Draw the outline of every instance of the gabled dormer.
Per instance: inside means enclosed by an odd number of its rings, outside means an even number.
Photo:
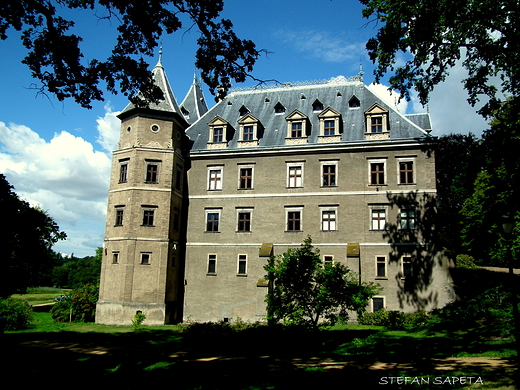
[[[389,117],[389,111],[384,108],[376,103],[369,108],[369,109],[365,111],[365,140],[375,140],[388,139],[390,134]]]
[[[232,129],[228,122],[219,116],[217,116],[208,123],[209,129],[209,137],[207,145],[207,149],[221,149],[226,148],[229,140],[232,136]]]
[[[262,137],[263,131],[263,127],[260,122],[257,118],[250,114],[246,114],[245,116],[241,118],[238,122],[239,126],[239,138],[237,144],[238,148],[245,147],[249,147],[258,146],[258,140]]]
[[[287,125],[287,133],[285,145],[290,145],[303,144],[307,143],[307,138],[310,127],[309,121],[307,116],[302,113],[298,110],[294,110],[290,115],[286,117]]]
[[[340,136],[341,128],[340,129],[341,121],[341,117],[340,113],[333,109],[329,107],[321,112],[318,116],[320,124],[320,130],[318,138],[318,143],[322,143],[337,142],[341,141],[341,134]]]

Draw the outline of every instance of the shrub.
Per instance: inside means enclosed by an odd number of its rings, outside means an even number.
[[[26,303],[20,300],[12,298],[8,298],[6,299],[0,299],[0,316],[6,318],[5,330],[16,330],[27,329],[33,320],[32,310],[30,306]]]
[[[461,254],[460,254],[456,256],[456,258],[455,263],[458,268],[472,269],[476,267],[474,258],[472,256]]]
[[[97,303],[99,292],[99,287],[97,286],[87,284],[77,290],[73,290],[72,295],[64,297],[55,304],[51,311],[53,320],[56,322],[66,322],[70,321],[77,322],[93,322],[95,317],[96,301]]]
[[[132,324],[135,330],[138,330],[142,325],[142,324],[146,318],[146,314],[145,316],[142,312],[137,312],[132,320]]]
[[[358,322],[363,325],[368,325],[383,326],[394,329],[405,330],[411,330],[423,327],[427,325],[431,315],[424,311],[420,311],[410,314],[398,311],[388,311],[383,309],[373,313],[364,313],[358,318]]]

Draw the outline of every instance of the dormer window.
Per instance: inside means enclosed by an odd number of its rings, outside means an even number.
[[[338,142],[341,140],[340,129],[340,113],[329,107],[318,115],[320,122],[320,133],[318,139],[318,143],[334,142]]]
[[[372,139],[389,139],[389,122],[388,118],[389,112],[378,104],[374,104],[371,108],[365,111],[366,126],[365,133],[365,137],[367,140]]]
[[[313,111],[323,111],[324,107],[322,103],[317,99],[316,99],[313,104],[312,107],[313,107]]]
[[[227,147],[227,143],[229,128],[228,123],[220,117],[216,116],[209,124],[209,130],[208,149],[219,149]]]
[[[274,110],[275,114],[281,114],[285,113],[286,110],[284,106],[279,102],[274,106]]]
[[[189,119],[190,115],[189,111],[185,108],[186,107],[181,106],[181,112],[186,119]]]
[[[246,114],[245,116],[238,121],[240,134],[238,142],[238,147],[249,147],[258,146],[258,139],[261,138],[263,128],[257,118],[256,118],[250,114]]]
[[[239,111],[240,116],[242,117],[248,114],[249,112],[250,114],[250,110],[246,107],[243,105],[242,105]]]
[[[354,109],[354,108],[358,108],[360,107],[360,103],[359,99],[355,96],[352,96],[350,100],[349,101],[349,108]]]
[[[299,111],[295,110],[286,118],[287,124],[287,131],[286,144],[303,144],[307,142],[307,137],[308,117]]]

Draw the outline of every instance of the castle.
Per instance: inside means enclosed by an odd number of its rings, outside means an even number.
[[[447,260],[436,245],[434,235],[435,161],[429,114],[404,115],[381,99],[364,84],[361,76],[308,83],[278,85],[233,91],[211,109],[207,108],[199,83],[195,79],[185,99],[178,106],[160,60],[153,70],[156,83],[164,93],[164,100],[141,109],[130,103],[119,115],[121,127],[119,147],[113,154],[99,299],[95,321],[107,324],[129,324],[137,312],[145,313],[147,325],[186,321],[231,321],[239,317],[247,321],[263,320],[266,316],[265,298],[268,288],[263,267],[269,256],[282,254],[290,247],[297,247],[310,235],[324,262],[341,262],[360,275],[360,280],[378,282],[384,289],[380,296],[373,297],[367,310],[376,311],[382,308],[410,312],[441,307],[452,299]]]

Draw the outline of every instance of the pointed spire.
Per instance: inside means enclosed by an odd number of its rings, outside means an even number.
[[[191,86],[180,106],[181,111],[188,123],[192,124],[205,114],[208,110],[204,96],[201,86],[201,83],[195,70],[193,81]]]

